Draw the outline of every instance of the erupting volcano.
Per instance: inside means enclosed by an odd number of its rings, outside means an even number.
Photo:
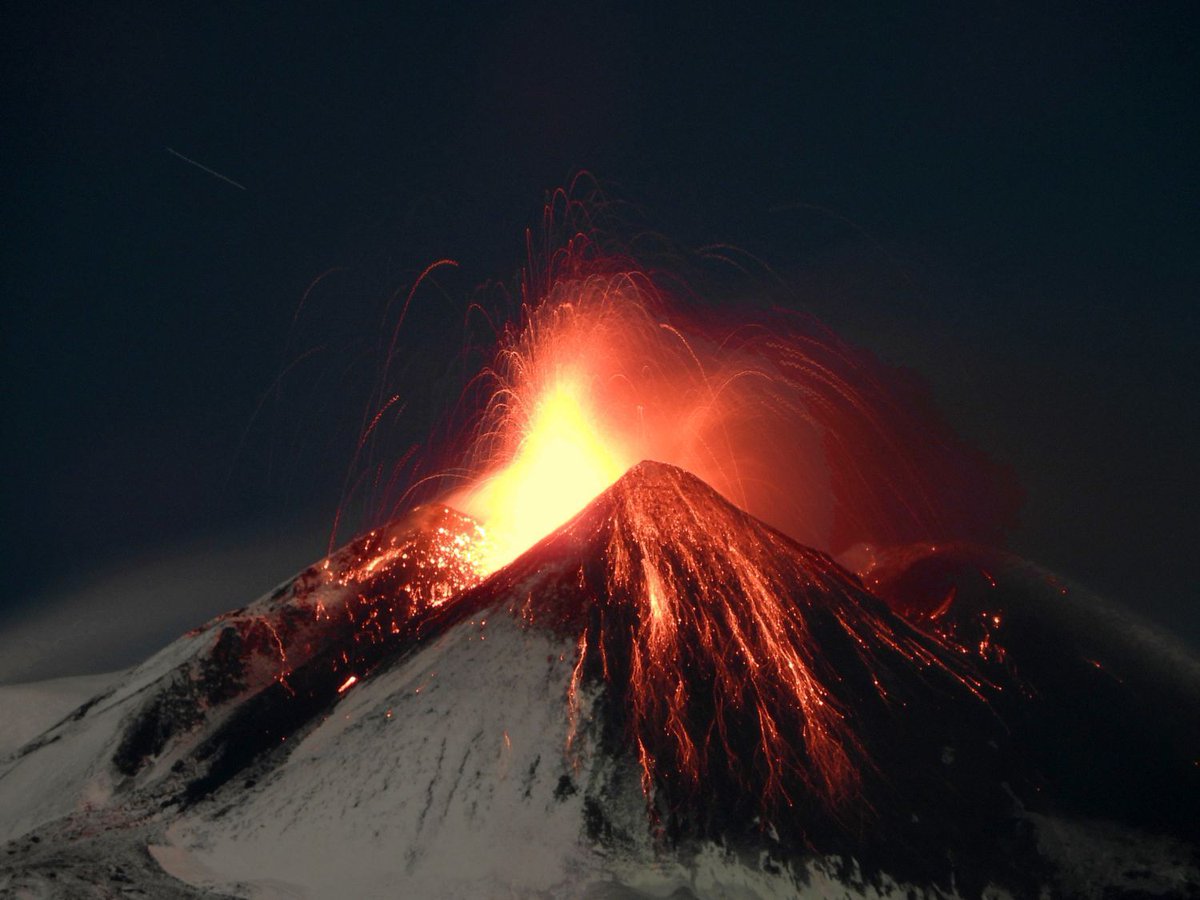
[[[644,462],[634,467],[579,515],[487,584],[489,602],[497,587],[521,599],[514,610],[524,622],[546,625],[574,640],[578,654],[569,698],[574,708],[582,679],[589,674],[615,689],[642,772],[642,787],[651,801],[659,788],[666,794],[661,811],[670,818],[685,814],[702,783],[709,792],[721,783],[747,797],[746,807],[772,819],[796,802],[822,802],[832,811],[848,814],[874,764],[858,728],[894,704],[904,704],[914,677],[945,693],[981,696],[980,685],[944,648],[906,626],[827,557],[798,545],[732,506],[694,476],[660,463]]]
[[[427,503],[404,498],[395,515],[262,599],[189,632],[0,764],[0,823],[9,842],[0,887],[98,896],[131,879],[164,896],[289,894],[300,896],[743,896],[842,895],[1031,896],[1043,891],[1098,897],[1108,891],[1180,894],[1197,889],[1200,669],[1187,653],[1157,649],[1162,667],[1142,667],[1150,642],[1112,624],[1097,630],[1093,604],[1028,564],[969,542],[993,540],[1012,502],[997,469],[937,425],[883,365],[810,320],[762,312],[733,327],[711,313],[682,315],[651,275],[578,235],[526,275],[520,319],[500,334],[498,354],[463,396],[485,398],[461,462],[419,480]],[[852,573],[830,554],[869,545]],[[368,411],[361,448],[395,400]]]

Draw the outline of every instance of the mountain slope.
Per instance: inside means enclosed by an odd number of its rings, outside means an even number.
[[[824,554],[805,548],[738,509],[693,476],[664,464],[644,462],[632,469],[582,513],[508,567],[468,593],[450,614],[467,609],[480,616],[506,593],[512,614],[574,641],[578,663],[573,683],[603,687],[602,752],[632,756],[638,766],[651,820],[667,841],[715,839],[761,849],[768,832],[779,847],[856,856],[871,870],[948,882],[953,857],[960,882],[999,877],[1005,866],[975,856],[999,842],[1022,840],[1008,829],[1009,797],[999,784],[1004,729],[988,705],[998,688],[984,683],[956,652],[905,623]],[[957,764],[942,762],[949,749]]]
[[[0,823],[13,838],[0,862],[0,887],[108,897],[122,878],[166,896],[644,896],[941,895],[1036,895],[1042,888],[1094,897],[1113,885],[1182,895],[1197,883],[1195,846],[1174,836],[1133,833],[1116,822],[1082,826],[1055,819],[1053,804],[1027,808],[1044,786],[1023,745],[1037,737],[1004,718],[1023,706],[1021,682],[915,614],[907,622],[838,565],[745,514],[689,474],[657,463],[637,465],[572,520],[505,568],[480,582],[471,562],[481,536],[473,522],[436,506],[364,537],[263,600],[180,640],[0,767]],[[1108,874],[1101,855],[1120,860],[1121,874]],[[1150,878],[1124,877],[1136,865],[1156,873]],[[1083,844],[1096,849],[1086,866],[1077,865]]]
[[[1186,648],[1119,607],[1028,562],[996,550],[960,543],[898,547],[882,554],[864,578],[874,592],[915,625],[971,652],[978,666],[994,680],[1011,686],[999,707],[1013,736],[1012,742],[1038,785],[1037,795],[1023,798],[1030,809],[1058,808],[1095,818],[1116,819],[1148,829],[1173,832],[1200,843],[1200,662]]]
[[[446,600],[478,577],[471,568],[469,551],[478,531],[473,522],[443,506],[418,509],[385,528],[364,536],[247,607],[222,616],[180,638],[0,762],[0,837],[11,838],[64,815],[144,795],[152,789],[165,795],[202,796],[330,703],[347,677],[367,670],[391,649],[413,639],[406,629],[417,614]]]

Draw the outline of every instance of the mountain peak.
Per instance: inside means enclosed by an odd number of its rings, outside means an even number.
[[[663,549],[688,545],[720,551],[722,547],[714,545],[714,533],[731,540],[726,549],[738,548],[747,542],[778,544],[809,557],[817,568],[837,567],[822,553],[800,546],[736,506],[701,479],[680,467],[653,460],[643,460],[630,468],[577,515],[509,566],[525,574],[530,567],[544,566],[551,557],[584,553],[583,544],[592,544],[601,539],[610,546],[595,549],[619,554],[626,541],[637,544],[658,543]]]
[[[597,499],[618,497],[635,499],[640,503],[664,495],[685,497],[696,493],[724,500],[712,487],[695,475],[675,465],[654,460],[645,459],[632,466]],[[747,515],[739,509],[726,501],[730,509],[741,515]]]
[[[666,533],[680,516],[687,518],[710,517],[709,526],[715,525],[720,521],[729,520],[741,527],[749,527],[755,531],[767,527],[723,496],[703,480],[680,467],[653,460],[643,460],[630,468],[589,506],[594,514],[601,513],[642,520],[643,526],[651,524],[646,518],[659,514],[669,515],[669,521],[657,522],[657,529],[663,531],[663,539],[670,542],[672,537]],[[586,508],[580,517],[588,515]]]
[[[631,467],[614,483],[613,488],[621,485],[653,483],[657,481],[675,483],[681,480],[689,480],[697,485],[707,488],[707,484],[697,477],[683,469],[672,464],[650,459],[644,459]]]
[[[932,678],[965,695],[979,688],[940,645],[910,628],[825,554],[802,546],[743,511],[689,472],[660,462],[646,460],[633,467],[573,519],[475,589],[471,609],[504,602],[525,621],[549,627],[578,641],[577,681],[590,678],[603,683],[617,712],[619,736],[637,757],[647,798],[667,817],[677,816],[698,792],[724,783],[731,797],[751,797],[750,805],[767,812],[798,803],[848,814],[874,766],[863,731],[920,691],[912,681]]]

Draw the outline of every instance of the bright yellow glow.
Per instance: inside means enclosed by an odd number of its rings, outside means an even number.
[[[533,410],[512,462],[486,481],[465,501],[469,511],[485,523],[488,541],[482,568],[490,572],[504,565],[571,518],[626,471],[631,463],[604,439],[601,428],[589,406],[587,393],[577,379],[562,376],[549,386]]]

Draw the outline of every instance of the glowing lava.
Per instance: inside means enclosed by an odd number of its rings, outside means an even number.
[[[735,430],[752,442],[756,437],[751,419],[765,412],[748,394],[757,372],[733,366],[738,357],[727,354],[722,362],[703,336],[687,336],[672,324],[647,277],[636,271],[602,271],[595,275],[574,271],[575,277],[555,281],[544,296],[531,298],[523,308],[521,321],[503,332],[495,364],[477,380],[487,399],[468,462],[471,485],[445,501],[483,523],[491,546],[483,568],[492,570],[509,562],[575,514],[637,462],[648,457],[665,460],[695,472],[740,503],[748,503],[736,449],[729,436]]]
[[[571,242],[542,278],[526,277],[520,317],[502,330],[494,362],[470,384],[481,409],[463,467],[454,471],[467,485],[439,500],[468,514],[485,526],[491,547],[483,555],[483,571],[495,571],[562,524],[637,462],[652,458],[691,472],[741,508],[807,546],[835,553],[860,540],[885,545],[955,535],[985,540],[1015,496],[982,458],[965,448],[926,410],[905,400],[902,378],[866,353],[852,348],[814,320],[761,309],[736,322],[682,309],[631,261],[588,252],[591,244]]]
[[[511,464],[484,481],[467,501],[467,506],[487,522],[488,541],[481,568],[489,572],[507,563],[562,524],[618,478],[631,464],[618,448],[607,442],[590,404],[585,382],[575,374],[561,373],[536,402]]]
[[[575,743],[579,685],[601,679],[613,690],[648,798],[661,786],[667,818],[711,783],[757,799],[764,811],[811,800],[844,812],[860,794],[876,763],[866,745],[909,715],[915,729],[929,727],[909,702],[929,689],[970,697],[974,707],[984,687],[943,643],[910,627],[823,552],[866,541],[885,545],[948,534],[971,534],[971,522],[993,523],[1003,503],[986,465],[956,444],[943,426],[904,401],[897,374],[812,320],[779,312],[745,312],[734,322],[672,304],[648,272],[578,235],[531,267],[522,282],[520,317],[503,328],[493,364],[472,381],[464,398],[480,401],[464,464],[444,474],[458,480],[443,507],[461,510],[472,522],[470,531],[443,548],[450,562],[431,573],[444,588],[432,601],[410,604],[380,623],[385,634],[416,634],[485,610],[510,588],[520,601],[537,606],[537,579],[563,579],[540,589],[543,605],[517,613],[564,630],[580,652],[568,696],[569,746]],[[388,568],[400,546],[371,546],[358,572],[378,583],[376,571]]]
[[[486,582],[485,603],[514,590],[514,614],[574,638],[579,653],[568,692],[568,754],[578,746],[579,688],[587,677],[603,682],[614,693],[630,749],[640,767],[642,784],[654,817],[684,816],[692,799],[720,786],[772,815],[795,803],[819,804],[839,815],[866,816],[866,809],[850,810],[876,766],[868,742],[880,726],[894,734],[896,716],[906,716],[915,729],[928,726],[917,698],[931,688],[941,697],[980,698],[983,685],[944,647],[895,616],[827,556],[801,546],[738,509],[694,476],[662,463],[642,462],[538,547]]]

